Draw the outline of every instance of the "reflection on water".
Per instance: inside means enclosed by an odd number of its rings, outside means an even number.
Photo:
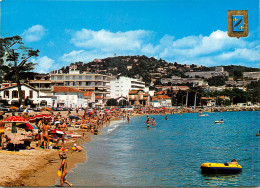
[[[259,131],[259,112],[224,112],[222,113],[210,113],[209,116],[201,117],[197,114],[169,115],[169,119],[166,121],[163,116],[153,116],[156,120],[156,127],[151,127],[147,130],[145,121],[147,116],[132,118],[129,124],[127,123],[115,124],[105,128],[100,136],[93,136],[93,142],[86,144],[88,158],[86,163],[80,165],[68,175],[69,180],[75,185],[84,186],[178,186],[260,186],[260,139],[254,135]],[[219,163],[230,162],[234,157],[243,168],[243,172],[235,175],[202,175],[200,169],[200,164],[207,162]],[[215,120],[224,119],[224,124],[214,124]]]
[[[228,183],[228,186],[238,186],[239,176],[242,174],[240,173],[241,174],[232,175],[228,174],[230,175],[220,175],[216,174],[214,175],[210,175],[202,174],[202,175],[204,178],[204,184],[206,184],[208,186],[226,186]]]

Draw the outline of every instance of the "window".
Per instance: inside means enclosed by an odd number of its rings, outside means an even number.
[[[18,98],[18,91],[14,90],[12,92],[12,98]]]
[[[4,91],[4,97],[10,98],[9,97],[9,91]]]
[[[33,91],[31,89],[29,93],[29,98],[33,98]]]
[[[25,99],[25,92],[26,91],[22,90],[22,98]]]

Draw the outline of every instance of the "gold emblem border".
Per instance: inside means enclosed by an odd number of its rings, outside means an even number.
[[[236,37],[238,38],[243,37],[247,37],[249,32],[248,31],[248,10],[228,10],[228,36],[232,37]],[[244,31],[242,32],[233,32],[232,17],[234,15],[244,15]]]

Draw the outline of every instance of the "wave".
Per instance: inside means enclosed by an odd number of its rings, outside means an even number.
[[[102,128],[101,135],[106,135],[110,134],[118,128],[119,128],[122,123],[124,123],[124,122],[123,120],[120,120],[116,121],[112,121],[109,126],[105,127]]]

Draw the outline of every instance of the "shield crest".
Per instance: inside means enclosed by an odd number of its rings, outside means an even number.
[[[232,18],[232,22],[233,30],[232,28],[233,32],[243,32],[244,30],[244,15],[233,15]]]

